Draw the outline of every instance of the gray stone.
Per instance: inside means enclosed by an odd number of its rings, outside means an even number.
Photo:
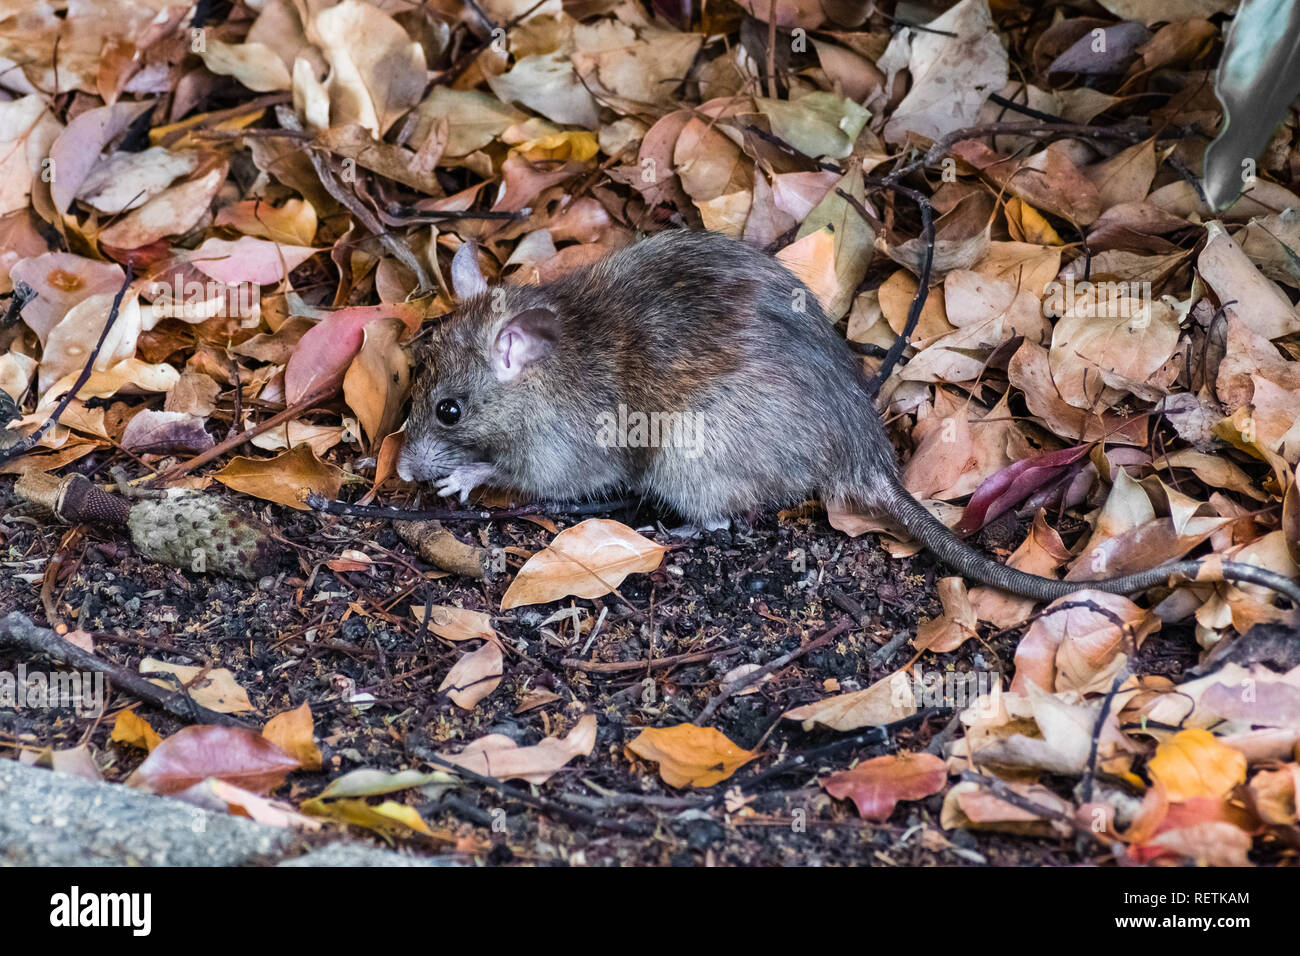
[[[362,843],[334,843],[313,851],[297,831],[258,824],[244,818],[204,810],[178,800],[156,796],[117,784],[105,783],[0,759],[0,866],[217,866],[281,864],[293,866],[394,866],[448,865],[443,859],[411,857],[370,847]]]

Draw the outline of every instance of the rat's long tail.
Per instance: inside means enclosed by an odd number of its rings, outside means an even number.
[[[1207,560],[1189,560],[1173,562],[1149,570],[1108,579],[1063,581],[1027,573],[997,562],[961,540],[909,494],[898,482],[894,480],[887,503],[882,507],[945,564],[964,575],[987,585],[1040,601],[1049,601],[1087,588],[1120,594],[1128,594],[1166,583],[1173,575],[1183,576],[1191,580],[1225,580],[1264,586],[1288,597],[1294,606],[1300,609],[1300,583],[1275,572],[1244,563]]]

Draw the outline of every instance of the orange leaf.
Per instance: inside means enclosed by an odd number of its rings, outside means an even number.
[[[162,741],[161,737],[147,722],[132,711],[121,711],[117,716],[110,737],[110,741],[123,743],[152,752]]]
[[[1159,745],[1155,754],[1148,763],[1148,769],[1152,778],[1163,786],[1172,802],[1181,802],[1196,797],[1223,797],[1246,778],[1247,760],[1243,754],[1221,743],[1210,732],[1203,729],[1189,729],[1181,731]]]
[[[273,716],[263,728],[262,735],[300,763],[305,769],[316,770],[322,767],[322,754],[314,742],[313,719],[309,704],[305,702],[299,707]]]
[[[644,759],[658,763],[660,776],[670,787],[708,787],[728,778],[738,769],[755,758],[757,753],[741,749],[716,729],[684,723],[668,728],[647,728],[626,746],[627,750]]]

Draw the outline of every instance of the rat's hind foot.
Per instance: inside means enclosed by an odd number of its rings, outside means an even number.
[[[459,466],[448,475],[438,481],[436,485],[437,493],[443,497],[458,495],[462,505],[467,502],[470,491],[475,487],[488,481],[494,474],[494,468],[488,463],[476,463]]]
[[[706,533],[728,530],[731,524],[730,518],[725,518],[706,519],[697,523],[689,523],[674,528],[666,529],[668,534],[674,537],[692,539],[699,537]]]

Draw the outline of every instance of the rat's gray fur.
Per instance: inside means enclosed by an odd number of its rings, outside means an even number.
[[[576,500],[627,490],[654,498],[703,528],[723,525],[728,518],[764,507],[794,503],[812,493],[829,502],[853,503],[889,513],[947,564],[978,581],[1044,601],[1087,586],[1126,594],[1196,570],[1194,561],[1107,581],[1063,582],[1017,571],[992,560],[958,539],[903,489],[893,448],[867,391],[860,361],[833,327],[811,292],[780,262],[746,245],[715,233],[673,231],[657,234],[542,286],[484,286],[473,259],[459,256],[453,271],[475,294],[435,330],[422,352],[399,472],[408,480],[439,478],[441,493],[466,495],[476,483],[491,483],[543,498]],[[703,425],[700,447],[610,447],[599,426],[621,406],[632,412],[686,413]],[[493,373],[492,350],[504,327],[521,314],[549,316],[553,323],[551,351],[503,382]],[[1248,566],[1228,565],[1241,571],[1228,576],[1278,588],[1296,599],[1300,592],[1290,580]],[[434,414],[439,402],[450,397],[462,405],[461,421],[446,427]]]

